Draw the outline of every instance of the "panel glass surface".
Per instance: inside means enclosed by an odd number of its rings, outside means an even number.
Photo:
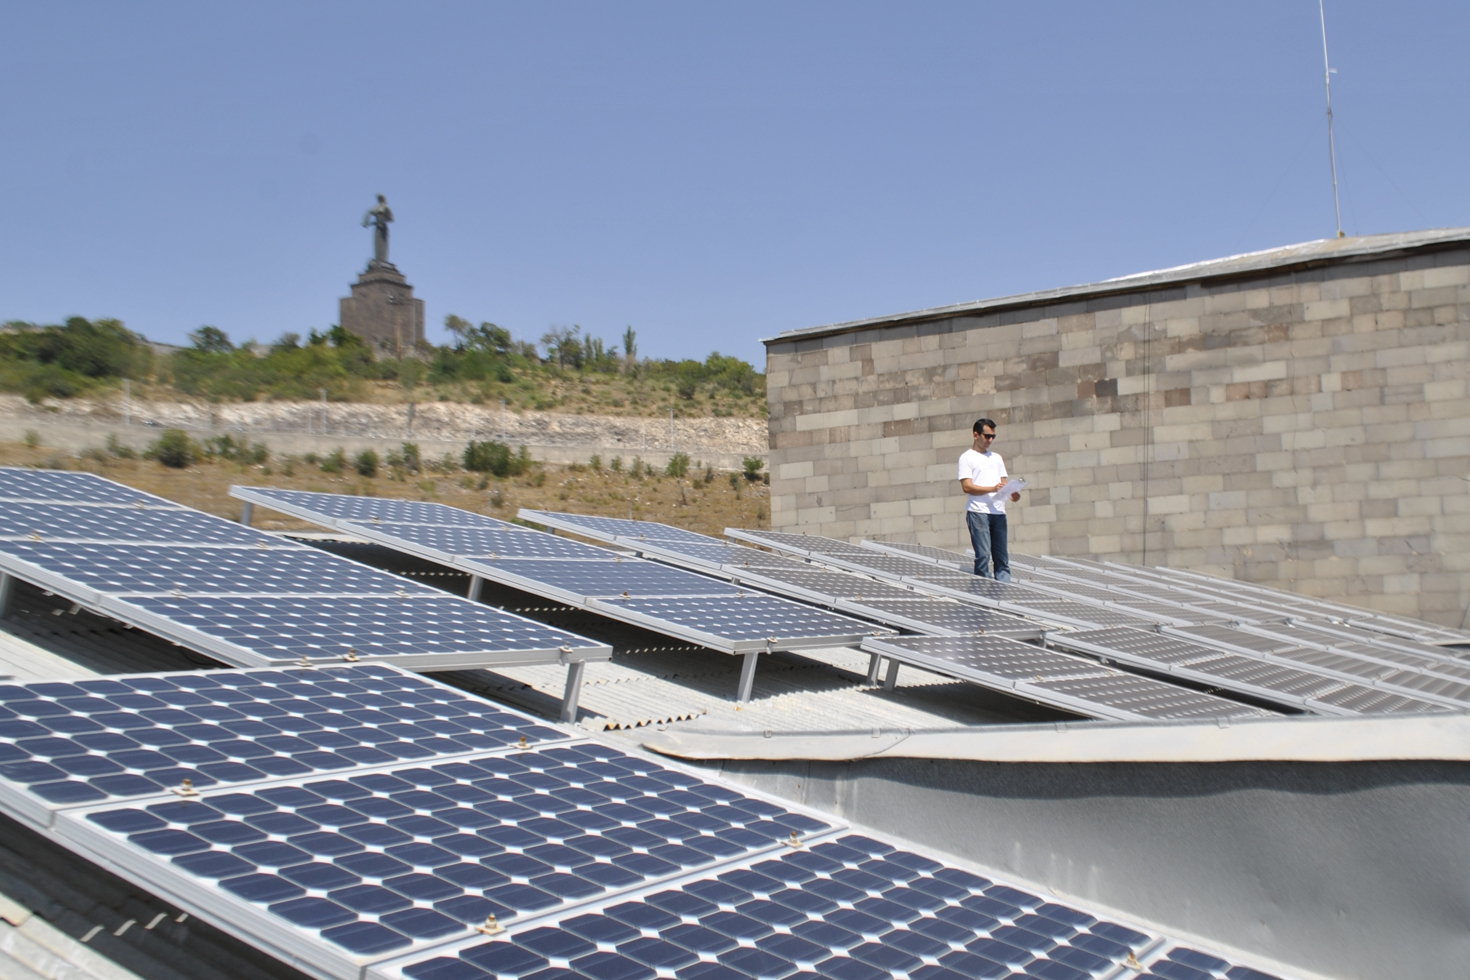
[[[692,544],[678,541],[651,540],[637,542],[636,547],[655,558],[672,557],[700,563],[709,568],[772,568],[809,569],[815,567],[803,561],[749,547],[718,544]]]
[[[563,734],[483,700],[384,665],[360,665],[330,669],[224,670],[0,685],[0,776],[54,806],[160,793],[189,779],[197,790],[228,783],[337,771],[355,767],[409,761],[563,738]]]
[[[914,590],[864,577],[819,569],[808,564],[797,566],[753,569],[748,577],[740,575],[740,580],[759,584],[766,581],[785,584],[815,594],[834,599],[860,599],[866,601],[876,599],[915,599],[924,598],[923,594]]]
[[[88,587],[113,594],[241,594],[273,594],[442,595],[442,591],[323,552],[296,546],[261,549],[70,543],[49,544],[23,541],[5,543],[2,550],[24,561]]]
[[[835,642],[843,638],[866,636],[883,630],[868,623],[774,597],[748,595],[743,597],[619,599],[608,600],[607,604],[715,636],[741,641],[829,638]]]
[[[317,597],[207,597],[141,596],[128,599],[132,605],[273,660],[321,659],[338,660],[352,652],[359,656],[393,657],[420,654],[486,653],[587,648],[596,645],[579,636],[441,593],[437,596],[417,596],[401,599]]]
[[[418,524],[348,522],[342,525],[346,529],[388,535],[411,544],[458,556],[494,558],[553,558],[612,561],[618,556],[611,551],[547,534],[524,530],[504,530]]]
[[[870,545],[877,545],[884,549],[890,549],[925,558],[935,562],[954,565],[969,569],[973,567],[974,559],[972,555],[946,549],[909,543],[885,542],[864,542]]]
[[[106,836],[110,848],[146,852],[152,865],[203,887],[228,904],[244,903],[351,955],[374,957],[426,941],[460,937],[494,914],[500,923],[776,846],[783,840],[826,830],[829,824],[593,743],[577,744],[275,786],[248,787],[203,794],[198,799],[151,802],[68,815]]]
[[[741,590],[728,582],[650,562],[637,560],[611,561],[542,561],[505,559],[495,562],[495,567],[505,573],[530,578],[549,586],[584,597],[645,596],[737,596]]]
[[[943,672],[979,685],[1028,698],[1089,717],[1118,720],[1187,720],[1209,718],[1267,718],[1273,713],[1152,678],[1123,673],[1102,664],[997,636],[967,636],[963,637],[902,637],[865,641],[864,649]]]
[[[1035,628],[1033,624],[1021,618],[997,611],[945,600],[914,598],[885,599],[881,598],[862,598],[861,603],[863,613],[879,620],[918,629],[971,633],[982,633],[998,630]]]
[[[15,467],[0,467],[0,500],[12,501],[23,500],[58,503],[88,503],[118,505],[144,504],[155,507],[175,507],[179,506],[162,498],[126,487],[89,473],[80,472],[44,471]]]
[[[656,522],[638,521],[616,518],[575,514],[562,512],[534,511],[528,509],[525,513],[528,520],[564,528],[575,528],[589,536],[609,541],[616,539],[681,541],[696,545],[721,543],[721,539]]]
[[[9,501],[0,510],[0,538],[40,541],[73,540],[158,542],[163,544],[188,543],[255,545],[277,545],[278,539],[233,522],[191,510],[39,504]]]
[[[374,522],[415,523],[508,530],[524,530],[514,524],[446,505],[433,503],[254,487],[243,487],[252,494],[340,520]]]
[[[575,910],[513,935],[467,941],[448,951],[392,964],[387,974],[397,980],[503,980],[507,978],[641,980],[672,976],[685,980],[746,980],[750,978],[857,980],[998,980],[1006,977],[1075,980],[1122,975],[1161,944],[1157,937],[1075,907],[854,833],[779,857],[752,861],[673,889],[659,890],[590,911]],[[1229,976],[1230,980],[1276,980],[1264,974],[1228,972],[1234,964],[1191,949],[1175,948],[1157,976],[1180,980]],[[1218,963],[1225,967],[1195,974],[1188,971]]]

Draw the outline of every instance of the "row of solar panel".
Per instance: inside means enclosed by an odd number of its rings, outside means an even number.
[[[1196,717],[1210,708],[1210,697],[1157,679],[1161,677],[1207,688],[1230,691],[1282,707],[1328,714],[1421,713],[1456,707],[1453,677],[1432,675],[1426,684],[1406,680],[1381,665],[1369,675],[1334,671],[1320,658],[1280,657],[1268,664],[1250,650],[1243,656],[1222,656],[1220,649],[1200,647],[1192,634],[1236,634],[1216,621],[1198,626],[1163,626],[1175,639],[1136,629],[1137,620],[1118,617],[1110,629],[1048,633],[1052,647],[1114,662],[1153,676],[1081,676],[1079,672],[1099,670],[1062,655],[974,640],[953,644],[926,641],[869,639],[863,648],[890,658],[890,665],[901,660],[1095,717],[1122,719]],[[799,555],[809,563],[772,564],[766,557],[754,564],[740,559],[755,549],[726,545],[708,537],[691,543],[692,533],[655,524],[529,511],[526,517],[643,549],[646,554],[701,564],[716,556],[728,560],[723,572],[740,581],[801,582],[801,576],[823,576],[830,594],[821,596],[803,582],[809,600],[836,603],[837,580],[870,583],[862,588],[922,588],[948,593],[976,614],[996,615],[971,603],[1052,616],[1060,599],[1040,599],[1025,588],[950,569],[964,556],[927,548],[925,554],[910,553],[905,547],[859,547],[829,539],[769,532],[731,532]],[[921,617],[893,624],[933,636],[947,633],[940,615],[929,611],[927,624]],[[894,581],[890,586],[832,571],[814,571],[811,561],[831,561],[835,555],[846,569]],[[1093,613],[1065,610],[1074,621],[1112,608],[1083,587],[1074,605],[1092,603]],[[840,607],[869,618],[884,615],[884,603],[867,600]],[[1223,715],[1251,711],[1235,704],[1229,711],[1215,698],[1214,710]],[[892,606],[920,608],[916,600],[896,600]],[[1032,680],[1016,671],[1029,664]],[[1038,684],[1059,671],[1066,676]],[[1142,607],[1137,604],[1127,611],[1136,615]]]
[[[297,544],[127,488],[91,474],[0,467],[0,571],[236,666],[280,665],[325,660],[398,662],[422,670],[532,663],[565,663],[610,658],[611,648],[562,630],[477,604],[337,556]],[[12,591],[0,584],[0,607]]]
[[[660,560],[681,561],[740,582],[828,606],[931,637],[869,637],[862,648],[874,656],[871,678],[875,680],[879,656],[889,659],[888,687],[894,685],[898,663],[908,663],[1090,717],[1125,721],[1265,717],[1271,713],[1158,679],[1122,673],[1099,665],[1096,661],[1045,650],[1017,641],[1042,636],[1042,625],[952,598],[935,598],[908,585],[894,585],[745,547],[727,545],[712,538],[656,523],[538,511],[522,511],[524,518],[637,549]]]
[[[1167,641],[1156,634],[1114,625],[1113,630],[1088,630],[1074,643],[1070,632],[1050,633],[1052,645],[1187,683],[1239,693],[1274,705],[1326,714],[1422,713],[1456,707],[1455,677],[1435,672],[1422,684],[1382,666],[1356,674],[1334,669],[1320,657],[1276,657],[1276,663],[1263,664],[1253,651],[1232,658],[1190,642]],[[934,554],[912,555],[897,547],[881,552],[819,537],[748,531],[752,537],[816,561],[839,555],[847,568],[897,579],[897,583],[924,586],[978,602],[1008,603],[1024,588],[947,569]],[[1022,693],[1014,673],[1019,663],[1032,663],[1038,678],[1055,670],[1079,670],[1078,666],[1030,651],[1023,654],[976,641],[958,645],[903,641],[896,644],[871,639],[863,647],[996,688]],[[1200,704],[1174,704],[1185,692],[1173,687],[1176,698],[1150,687],[1158,681],[1137,676],[1101,683],[1101,677],[1065,680],[1070,691],[1045,691],[1029,684],[1026,697],[1098,718],[1191,717]],[[698,548],[691,561],[706,561],[715,539],[687,545],[689,532],[641,522],[595,519],[569,514],[527,513],[530,518],[596,535],[612,535],[625,544],[638,544],[649,554],[673,555]],[[792,568],[756,566],[760,579],[775,580],[806,574],[845,577],[792,563]],[[1220,623],[1163,628],[1192,641],[1194,633],[1239,635]],[[725,570],[737,579],[744,575],[738,553],[751,549],[722,546],[732,564]],[[945,631],[913,620],[902,625],[933,636]],[[1022,604],[1045,605],[1034,597],[1025,597]],[[964,556],[946,552],[955,562]],[[984,669],[993,660],[996,670]]]
[[[591,611],[714,650],[747,657],[736,698],[743,701],[751,697],[756,656],[764,651],[858,644],[864,636],[889,631],[848,616],[733,585],[726,581],[563,539],[441,505],[420,504],[411,510],[414,523],[392,520],[405,502],[236,486],[230,492],[252,506],[259,505],[469,572],[473,576]]]
[[[444,686],[377,663],[329,668],[146,675],[0,686],[0,807],[225,929],[326,976],[356,977],[388,956],[377,977],[520,976],[610,978],[783,976],[806,967],[832,978],[995,976],[1013,969],[1059,978],[1103,976],[1140,957],[1164,969],[1205,967],[1241,980],[1260,974],[1187,948],[1167,949],[1157,938],[863,836],[846,834],[829,819],[737,792],[674,768],[577,739]],[[91,588],[102,606],[125,594],[132,605],[246,645],[269,635],[284,645],[339,619],[338,635],[386,633],[399,606],[420,591],[402,583],[388,596],[363,595],[364,572],[324,564],[314,575],[282,556],[134,544],[82,537],[58,549],[54,526],[0,547],[13,567],[54,576],[69,591]],[[125,489],[82,487],[65,473],[45,483],[96,510],[139,504]],[[0,493],[48,499],[22,475],[0,474]],[[417,630],[402,638],[411,650],[455,641]],[[68,514],[72,531],[109,525]],[[230,591],[243,577],[268,583],[250,592]],[[236,599],[240,614],[221,613],[220,598]],[[414,505],[401,506],[403,517],[425,517]]]
[[[1047,641],[1060,647],[1104,657],[1133,667],[1268,700],[1277,704],[1330,713],[1423,713],[1444,710],[1461,710],[1470,705],[1470,687],[1452,673],[1460,667],[1442,668],[1425,662],[1388,664],[1375,654],[1349,650],[1339,643],[1331,650],[1284,644],[1272,652],[1260,649],[1247,628],[1211,623],[1191,626],[1162,626],[1163,632],[1188,641],[1202,641],[1218,647],[1201,653],[1196,643],[1163,643],[1134,628],[1099,634],[1107,638],[1101,644],[1075,640],[1067,633],[1052,634]],[[911,567],[923,567],[918,561],[892,554],[885,555],[826,539],[761,531],[730,530],[730,534],[753,542],[764,541],[779,549],[816,555],[838,550],[853,567],[867,567],[872,575],[894,577],[901,581],[952,582],[982,601],[1007,594],[1016,587],[942,568],[905,575]],[[1219,649],[1238,655],[1232,658],[1219,657]]]
[[[1159,944],[1154,937],[868,838],[851,835],[816,846],[830,823],[583,740],[558,741],[559,733],[421,678],[377,667],[140,676],[70,684],[41,683],[0,688],[11,724],[44,725],[52,746],[29,730],[10,730],[6,745],[51,759],[140,766],[148,745],[211,752],[238,768],[211,778],[205,762],[140,785],[102,782],[115,772],[43,780],[5,794],[38,797],[59,837],[257,942],[342,977],[383,956],[417,951],[381,968],[382,976],[523,975],[561,960],[583,976],[647,975],[713,961],[748,975],[780,976],[794,966],[841,978],[862,965],[891,977],[933,960],[964,976],[1063,964],[1085,977],[1102,975]],[[345,733],[428,724],[442,728],[384,734],[424,755],[405,768],[328,755],[314,744],[274,745],[310,729]],[[462,734],[497,733],[502,750],[489,756],[442,737],[445,722]],[[661,883],[704,868],[707,876],[672,889]],[[475,935],[493,915],[493,931],[513,927],[501,940]],[[91,791],[81,796],[53,793],[65,781]],[[177,777],[179,793],[159,795],[159,783]],[[263,756],[290,765],[261,767]],[[197,781],[185,792],[182,771]]]

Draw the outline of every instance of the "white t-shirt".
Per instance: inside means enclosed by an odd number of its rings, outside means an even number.
[[[978,487],[996,486],[1001,479],[1008,476],[1002,457],[993,451],[982,453],[970,448],[959,457],[958,476],[960,480],[968,479]],[[997,514],[1005,514],[1006,495],[1002,493],[993,499],[985,496],[968,495],[968,511]]]

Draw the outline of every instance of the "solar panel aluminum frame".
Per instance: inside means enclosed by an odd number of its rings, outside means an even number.
[[[398,949],[379,955],[356,955],[324,941],[309,928],[297,926],[245,900],[231,897],[193,877],[172,869],[167,858],[139,847],[119,847],[106,830],[87,821],[89,814],[119,808],[119,801],[68,807],[49,831],[71,850],[253,946],[257,946],[298,969],[324,980],[361,980],[373,964],[407,958],[420,959],[441,948],[486,938],[467,926],[466,934],[417,941],[409,951]],[[755,863],[785,852],[794,842],[774,839],[769,845],[710,862],[689,871],[608,891],[508,922],[504,928],[519,931],[554,915],[564,917],[582,913],[589,906],[605,906],[625,901],[631,896],[667,889],[673,883],[717,875],[746,863]],[[742,786],[730,786],[745,797],[768,802],[827,825],[828,829],[796,839],[797,847],[852,832],[849,824],[834,815]],[[404,760],[323,774],[321,780],[362,776],[525,751],[514,745],[502,749],[458,754],[430,760]],[[647,751],[619,746],[616,751],[707,782],[721,783],[708,772]],[[298,775],[222,786],[218,792],[246,793],[278,786],[298,786],[313,781]],[[164,793],[131,798],[121,805],[139,807],[180,801],[180,795]],[[565,740],[536,745],[554,747],[593,742],[585,736],[570,736]],[[205,801],[218,790],[213,787],[191,798]]]
[[[174,801],[182,797],[156,793],[114,797],[108,801],[77,804],[51,804],[28,792],[24,784],[0,776],[0,810],[37,830],[46,831],[54,825],[56,814],[80,808],[106,809],[126,805],[136,800],[161,797]],[[359,771],[361,767],[353,766],[307,774],[228,783],[221,782],[202,791],[237,791],[243,787],[334,778]],[[474,749],[424,758],[383,763],[378,767],[401,768],[415,764],[427,765],[469,757],[478,758],[504,753],[526,751],[526,747],[512,745],[497,749]],[[100,679],[140,679],[197,676],[200,671],[162,671],[108,676]],[[476,697],[458,688],[424,675],[393,667],[416,680],[466,698]],[[586,740],[584,736],[563,733],[563,738],[534,742],[530,748],[554,747],[569,742]],[[547,723],[495,702],[495,709],[522,716],[528,724],[547,728]],[[313,668],[328,671],[351,666],[324,664]]]
[[[860,836],[902,852],[928,858],[948,869],[956,869],[985,879],[995,886],[1033,894],[1048,901],[1096,913],[1099,920],[1121,925],[1144,936],[1145,940],[1133,953],[1134,960],[1145,965],[1178,943],[1155,927],[1124,918],[1105,908],[1059,896],[1042,885],[1010,878],[994,869],[938,851],[869,827],[850,826],[802,839],[802,843],[814,845],[848,836]],[[599,913],[624,902],[642,900],[664,890],[732,871],[750,868],[770,859],[770,853],[735,860],[716,871],[692,872],[657,884],[623,893],[614,898],[599,896],[580,906],[560,909],[533,918],[528,916],[496,937],[503,938],[582,915]],[[372,966],[363,980],[412,980],[403,970],[424,960],[423,953],[386,959]],[[1117,980],[1133,972],[1125,964],[1093,974],[1106,980]],[[443,952],[448,956],[470,945],[488,941],[486,936],[447,944]],[[797,978],[816,975],[801,971]],[[791,806],[783,799],[777,801],[783,806]]]
[[[726,527],[725,532],[726,536],[734,540],[788,554],[797,555],[803,558],[811,558],[824,561],[826,554],[817,549],[811,548],[804,549],[788,543],[762,538],[758,532],[751,532],[744,529]],[[818,541],[830,539],[816,537]]]

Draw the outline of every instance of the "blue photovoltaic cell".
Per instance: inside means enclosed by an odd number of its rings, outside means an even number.
[[[503,530],[434,525],[352,522],[346,527],[366,532],[388,535],[408,543],[455,555],[470,557],[545,558],[599,560],[610,561],[617,557],[614,552],[547,534],[524,530]]]
[[[213,671],[0,685],[0,776],[55,806],[158,793],[189,778],[196,788],[458,754],[565,737],[558,732],[478,698],[381,664],[324,669]]]
[[[567,592],[586,597],[608,597],[626,595],[636,597],[661,596],[737,596],[742,591],[733,585],[690,572],[642,561],[569,561],[502,560],[495,563],[496,568],[506,573],[526,577]]]
[[[222,594],[259,593],[271,594],[442,595],[441,590],[305,547],[287,545],[268,549],[193,547],[188,548],[147,545],[68,543],[51,544],[24,541],[4,543],[2,550],[20,559],[97,591],[119,594]]]
[[[848,835],[685,884],[581,914],[575,909],[545,925],[498,938],[463,941],[452,948],[397,962],[388,975],[416,980],[569,980],[586,977],[644,980],[673,975],[683,980],[744,980],[749,977],[836,980],[966,980],[1015,977],[1079,980],[1116,974],[1159,942],[1157,938],[1078,909],[859,835]]]
[[[139,596],[126,600],[141,609],[272,659],[340,659],[352,650],[359,656],[385,656],[587,648],[595,644],[579,636],[441,593],[399,599],[366,597],[342,598]]]
[[[0,501],[27,500],[60,503],[88,503],[117,505],[144,504],[153,507],[170,507],[179,506],[162,498],[125,487],[90,473],[34,470],[28,468],[0,467]]]
[[[201,543],[221,545],[276,545],[277,539],[233,522],[195,511],[71,505],[49,505],[8,501],[0,510],[0,538],[40,541],[71,540],[140,541],[164,543]]]
[[[493,914],[501,922],[778,846],[778,841],[825,830],[828,824],[600,745],[586,743],[312,781],[292,786],[241,787],[178,800],[86,812],[85,823],[106,831],[114,845],[142,850],[226,900],[251,904],[356,956],[381,955],[426,940],[457,938]]]
[[[263,488],[249,487],[251,493],[293,506],[307,509],[332,518],[351,521],[432,524],[510,530],[517,530],[517,525],[442,504]]]
[[[767,595],[749,595],[742,597],[720,597],[676,599],[611,599],[607,603],[637,613],[712,635],[740,641],[759,641],[773,638],[778,641],[807,638],[825,638],[860,637],[883,632],[881,628],[844,616]]]

